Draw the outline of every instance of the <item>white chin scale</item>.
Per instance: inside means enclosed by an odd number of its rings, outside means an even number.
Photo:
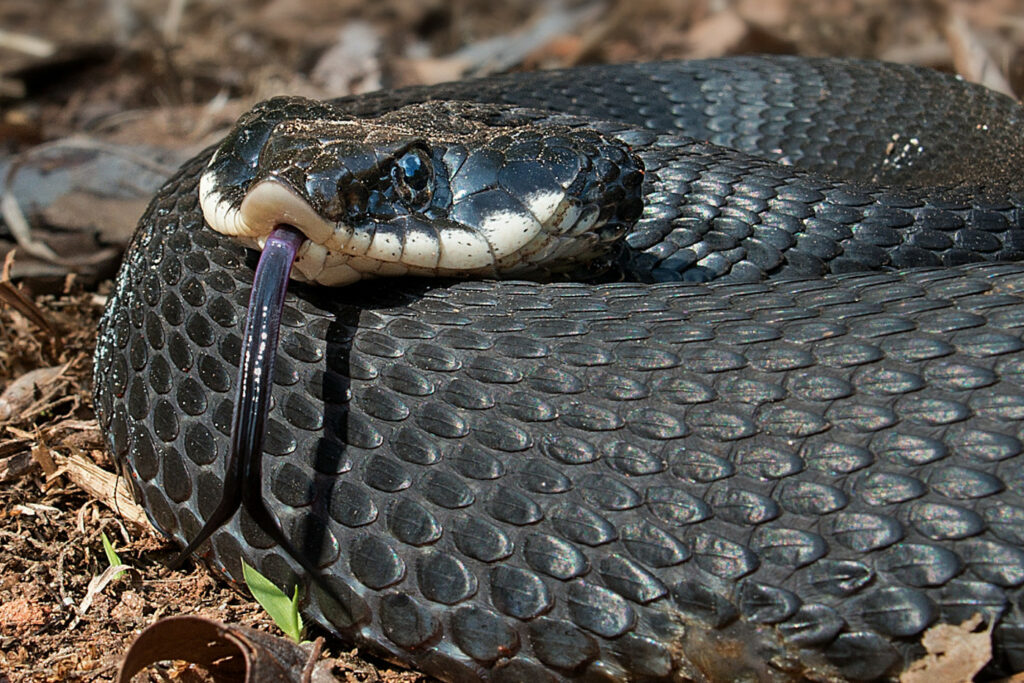
[[[214,174],[208,171],[202,175],[199,185],[200,207],[210,227],[253,248],[262,249],[271,231],[279,225],[292,225],[308,238],[300,247],[291,275],[297,280],[335,286],[348,284],[370,277],[410,275],[431,276],[484,276],[513,275],[535,269],[537,261],[529,257],[552,252],[554,246],[567,247],[558,236],[558,227],[542,230],[542,224],[565,222],[563,196],[554,194],[530,197],[527,203],[532,217],[509,212],[497,212],[486,217],[477,231],[457,226],[428,232],[419,230],[400,237],[391,231],[356,231],[344,224],[328,222],[315,212],[307,202],[284,183],[272,178],[260,181],[247,192],[240,203],[229,200],[219,192]]]

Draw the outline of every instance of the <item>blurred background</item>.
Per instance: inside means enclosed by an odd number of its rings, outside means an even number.
[[[589,62],[715,57],[728,54],[761,52],[868,57],[951,69],[962,66],[974,43],[988,51],[1013,86],[1022,79],[1018,55],[1024,34],[1024,5],[1018,0],[973,0],[958,3],[939,0],[675,0],[507,0],[498,3],[479,0],[153,0],[5,0],[0,6],[0,74],[8,115],[22,104],[74,104],[63,121],[69,127],[88,125],[94,118],[138,107],[204,103],[217,96],[241,97],[299,90],[334,96],[380,87],[428,82],[506,70],[569,66]]]
[[[506,0],[502,3],[476,0],[6,0],[0,3],[0,169],[25,223],[8,200],[0,227],[0,258],[18,243],[23,253],[13,273],[37,286],[55,282],[72,270],[92,281],[108,277],[150,193],[172,169],[216,137],[233,118],[257,100],[282,92],[324,98],[404,85],[430,83],[504,71],[564,67],[585,63],[716,57],[750,52],[861,57],[917,64],[955,72],[1010,94],[1024,91],[1024,0],[833,0]]]

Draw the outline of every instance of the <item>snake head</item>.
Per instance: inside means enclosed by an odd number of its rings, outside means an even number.
[[[297,279],[335,286],[374,276],[415,275],[511,277],[550,277],[558,273],[578,271],[603,258],[642,214],[643,164],[626,144],[566,118],[550,122],[547,114],[506,107],[452,102],[413,104],[373,118],[355,118],[325,103],[279,97],[262,104],[243,117],[215,152],[200,181],[200,204],[209,227],[260,248],[276,225],[292,225],[307,237],[291,274]]]

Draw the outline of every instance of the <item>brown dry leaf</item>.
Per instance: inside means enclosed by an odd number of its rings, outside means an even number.
[[[41,212],[41,216],[48,224],[60,226],[64,230],[85,234],[88,229],[96,228],[103,241],[120,245],[127,244],[134,233],[139,219],[150,201],[148,196],[131,199],[102,197],[86,192],[69,191],[56,199]],[[83,237],[79,243],[85,248],[92,249],[91,241]]]
[[[35,442],[31,449],[31,454],[33,459],[43,470],[48,479],[54,478],[58,473],[58,468],[54,460],[53,453],[49,447],[45,443]]]
[[[55,393],[54,389],[57,382],[69,368],[70,362],[59,366],[40,368],[27,372],[8,385],[0,395],[0,423],[10,421],[16,421],[25,417],[34,406],[51,398]]]
[[[19,479],[24,476],[35,467],[35,463],[30,452],[21,452],[4,458],[0,458],[0,483]]]
[[[740,0],[736,4],[735,10],[741,18],[762,28],[773,32],[777,29],[786,25],[792,19],[793,11],[791,0]]]
[[[59,350],[60,344],[56,337],[56,330],[42,310],[10,280],[10,272],[13,265],[15,252],[10,250],[5,257],[2,272],[0,276],[0,301],[12,307],[53,338]]]
[[[306,646],[298,645],[289,640],[244,627],[222,624],[212,620],[194,616],[177,616],[161,619],[144,630],[129,648],[117,677],[118,683],[129,683],[133,676],[154,662],[169,660],[185,660],[201,666],[211,673],[215,681],[265,681],[277,683],[327,683],[338,680],[329,673],[329,665],[318,660],[323,642],[322,638]]]
[[[991,628],[975,633],[982,620],[979,613],[959,625],[939,624],[927,630],[922,638],[922,642],[928,653],[912,664],[900,677],[900,683],[934,683],[939,680],[945,683],[970,683],[976,674],[987,665],[991,658]]]
[[[71,135],[28,148],[11,158],[4,177],[0,213],[20,256],[15,274],[23,283],[50,282],[72,272],[89,280],[111,273],[132,233],[138,218],[157,189],[185,157],[170,148],[181,143],[181,135],[161,148],[130,141],[116,143],[82,135]],[[6,251],[13,242],[7,238],[0,240],[0,254]]]
[[[123,519],[143,527],[148,526],[148,519],[144,509],[135,502],[125,481],[115,474],[102,469],[94,463],[78,455],[66,457],[53,453],[54,461],[71,481],[115,512]]]
[[[381,67],[379,59],[382,38],[378,29],[371,22],[353,21],[343,27],[339,32],[335,42],[321,56],[312,70],[310,79],[333,97],[376,90],[383,87]]]
[[[449,58],[423,59],[396,59],[393,66],[394,72],[393,77],[395,82],[407,85],[432,84],[458,80],[469,66],[467,60],[448,57]]]
[[[719,57],[733,52],[742,42],[748,38],[749,26],[737,13],[731,10],[724,10],[698,22],[687,31],[685,41],[688,47],[689,56],[693,58],[708,58]]]
[[[578,34],[584,26],[590,25],[602,12],[602,6],[583,4],[577,7],[572,7],[559,3],[537,4],[528,21],[512,30],[484,40],[476,41],[445,56],[457,62],[465,62],[467,66],[464,76],[480,76],[507,71],[524,64],[539,64],[538,59],[548,54],[547,47],[552,41],[561,39],[567,35]]]
[[[964,15],[956,6],[949,10],[944,27],[946,37],[951,49],[955,70],[967,80],[984,85],[990,89],[1015,97],[1013,90],[1005,76],[984,45],[972,29]]]

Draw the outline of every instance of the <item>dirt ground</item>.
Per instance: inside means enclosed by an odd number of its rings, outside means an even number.
[[[1024,0],[979,0],[957,3],[940,0],[582,0],[575,2],[440,0],[4,0],[0,5],[0,170],[3,174],[0,260],[8,257],[0,282],[0,681],[112,681],[125,648],[141,630],[161,616],[188,613],[277,632],[260,607],[200,569],[171,572],[162,565],[173,550],[149,528],[121,490],[92,412],[91,381],[93,335],[117,261],[148,196],[176,165],[216,137],[248,105],[267,96],[286,92],[322,97],[486,73],[600,62],[704,57],[756,52],[858,56],[921,64],[959,73],[1011,93],[1024,93]],[[425,680],[418,675],[360,659],[343,644],[328,643],[322,658],[340,681]],[[106,533],[132,572],[110,581],[100,533]],[[190,665],[174,662],[147,674],[150,680],[197,680]]]

